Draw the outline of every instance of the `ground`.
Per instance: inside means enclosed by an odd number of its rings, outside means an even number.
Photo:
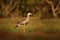
[[[0,18],[0,40],[60,40],[59,36],[60,38],[60,19],[43,19],[35,18],[31,18],[29,24],[25,26],[24,25],[20,25],[22,26],[20,27],[15,28],[16,23],[16,19],[14,18],[15,19],[7,18]],[[25,27],[25,32],[22,31],[24,31],[23,27]],[[20,20],[20,19],[19,18],[19,20]]]

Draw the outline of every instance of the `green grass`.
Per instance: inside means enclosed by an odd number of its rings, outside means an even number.
[[[59,31],[60,33],[60,19],[46,19],[42,20],[37,18],[31,18],[29,24],[25,26],[26,33],[27,32],[48,32]],[[15,28],[16,22],[14,19],[12,22],[11,18],[0,18],[0,31],[4,30],[4,31],[17,32],[22,32],[23,30],[24,25],[20,25],[22,26],[20,27]],[[13,21],[14,21],[14,22],[13,23]]]
[[[37,18],[31,18],[29,24],[25,26],[25,31],[26,31],[26,34],[24,36],[22,32],[23,32],[23,27],[24,27],[24,25],[21,25],[21,27],[17,27],[17,28],[15,28],[16,22],[15,22],[15,19],[13,20],[11,18],[0,18],[0,40],[59,40],[59,37],[60,37],[59,33],[60,33],[60,19],[44,19],[44,20],[42,20]],[[18,19],[19,19],[19,18]],[[57,32],[57,33],[56,32]],[[59,33],[58,32],[59,32]],[[56,33],[56,34],[55,34]]]

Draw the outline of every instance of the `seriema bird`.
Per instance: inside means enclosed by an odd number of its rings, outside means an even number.
[[[25,25],[28,24],[29,20],[29,16],[33,14],[29,12],[27,15],[26,19],[24,21],[20,22],[18,20],[16,27],[14,28],[21,26],[21,25]]]

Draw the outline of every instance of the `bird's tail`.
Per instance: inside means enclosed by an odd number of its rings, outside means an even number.
[[[16,28],[21,26],[22,25],[18,24],[14,27]]]
[[[16,24],[15,28],[22,26],[21,25],[19,20],[17,20],[17,24]]]

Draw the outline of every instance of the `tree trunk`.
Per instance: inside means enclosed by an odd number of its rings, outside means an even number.
[[[55,10],[53,4],[50,6],[52,7],[52,11],[54,18],[57,18],[57,13],[56,15]]]
[[[51,2],[47,0],[43,0],[46,2],[51,5],[52,9],[52,11],[54,18],[57,18],[57,14],[54,12],[56,12],[54,6],[55,5]]]

